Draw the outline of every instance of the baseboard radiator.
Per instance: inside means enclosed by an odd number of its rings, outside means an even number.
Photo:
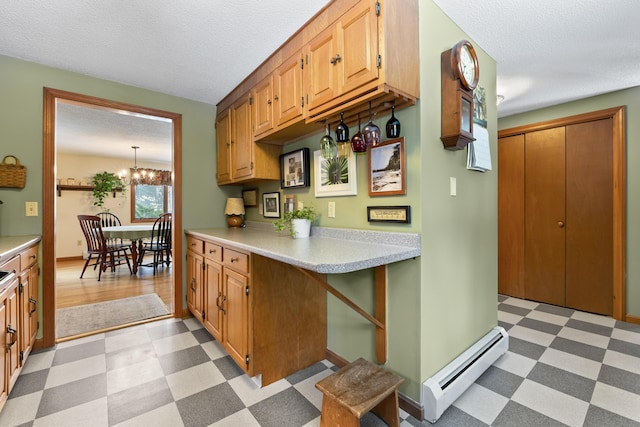
[[[422,403],[424,410],[424,419],[432,423],[436,422],[447,408],[484,372],[508,349],[508,333],[501,327],[496,325],[490,332],[433,376],[425,381],[422,386]]]

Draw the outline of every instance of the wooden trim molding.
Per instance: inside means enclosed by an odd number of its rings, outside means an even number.
[[[613,318],[624,321],[630,316],[626,316],[626,200],[627,196],[626,185],[626,145],[625,116],[626,110],[624,106],[619,106],[611,108],[568,117],[501,130],[498,133],[498,138],[512,136],[542,130],[609,118],[612,122],[613,138],[613,267]]]
[[[45,87],[43,98],[43,191],[42,198],[43,202],[42,277],[42,299],[43,303],[42,334],[42,347],[50,347],[56,344],[55,324],[55,211],[56,183],[55,179],[56,159],[55,134],[56,112],[56,101],[61,100],[67,103],[79,105],[91,105],[108,110],[122,110],[142,114],[167,118],[172,120],[173,128],[172,155],[172,169],[174,173],[173,211],[173,263],[174,317],[181,318],[183,313],[182,286],[182,238],[183,234],[182,217],[182,120],[181,114],[94,97]]]
[[[640,316],[635,316],[627,314],[626,317],[626,322],[632,323],[635,324],[640,324]]]

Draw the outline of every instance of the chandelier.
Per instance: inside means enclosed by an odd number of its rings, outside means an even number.
[[[132,149],[134,149],[134,167],[130,169],[129,173],[125,170],[120,171],[118,175],[124,185],[128,185],[149,184],[154,180],[155,174],[154,170],[142,168],[138,168],[137,163],[137,149],[141,148],[137,146],[131,146]]]

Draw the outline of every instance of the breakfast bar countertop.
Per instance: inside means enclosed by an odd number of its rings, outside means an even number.
[[[249,223],[248,227],[240,228],[187,229],[186,233],[205,239],[209,239],[246,251],[319,273],[345,273],[384,265],[420,256],[420,235],[416,233],[403,233],[321,227],[313,226],[310,238],[292,239],[287,232],[276,232],[270,223]]]
[[[40,241],[42,236],[36,235],[26,235],[24,236],[8,236],[0,237],[0,263],[8,260],[25,249]]]

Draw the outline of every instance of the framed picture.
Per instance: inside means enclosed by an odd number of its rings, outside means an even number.
[[[404,137],[383,142],[376,146],[369,148],[369,196],[379,196],[402,195],[406,194],[406,156],[404,142]]]
[[[303,148],[298,150],[280,155],[281,189],[310,186],[309,148]]]
[[[315,197],[330,197],[352,195],[357,195],[356,167],[355,154],[348,157],[339,157],[328,159],[322,158],[320,150],[314,152],[314,163]]]
[[[266,218],[280,218],[280,192],[273,192],[269,193],[263,193],[263,216]]]
[[[296,196],[294,195],[285,195],[284,198],[284,213],[293,212],[291,211],[295,210],[296,204]]]
[[[405,223],[411,223],[410,206],[367,206],[367,218],[368,222],[382,222]]]
[[[257,189],[247,189],[242,191],[243,202],[245,207],[256,207],[258,203],[257,202]]]

